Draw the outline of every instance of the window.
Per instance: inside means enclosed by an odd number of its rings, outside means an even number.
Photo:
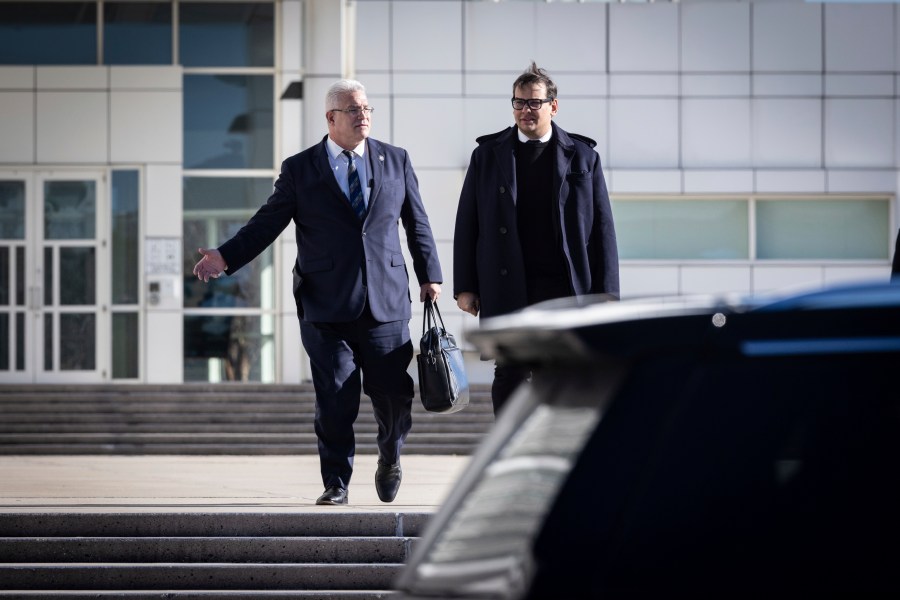
[[[274,7],[272,3],[216,3],[182,2],[179,7],[179,31],[180,63],[186,67],[272,67],[274,63]]]
[[[614,217],[621,259],[746,259],[749,255],[749,236],[747,200],[694,200],[684,199],[672,200],[630,199],[613,202]]]
[[[890,197],[835,197],[821,196],[800,198],[782,197],[710,198],[617,198],[612,201],[620,258],[624,260],[810,260],[819,261],[842,260],[888,260],[892,242]]]
[[[97,65],[97,8],[95,2],[14,2],[2,4],[3,17],[0,21],[0,64],[11,65],[35,64],[40,65]]]
[[[273,168],[274,147],[273,118],[274,88],[273,77],[269,75],[184,75],[184,165],[186,169],[220,169]]]
[[[105,2],[103,6],[104,16],[103,63],[111,65],[127,65],[172,64],[172,41],[173,37],[172,16],[172,7],[170,3],[138,2]]]

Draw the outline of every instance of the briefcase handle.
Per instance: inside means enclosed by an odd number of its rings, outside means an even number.
[[[426,297],[424,311],[425,309],[425,317],[423,320],[422,334],[424,335],[427,330],[430,330],[433,325],[437,327],[438,321],[440,324],[440,328],[442,331],[446,331],[438,305],[430,297]]]

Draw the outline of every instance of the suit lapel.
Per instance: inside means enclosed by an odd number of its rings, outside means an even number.
[[[366,151],[368,176],[370,181],[365,183],[371,184],[368,202],[368,210],[367,214],[371,212],[377,200],[384,177],[384,164],[385,160],[380,143],[368,137]]]
[[[497,144],[494,150],[501,177],[505,182],[508,192],[514,206],[515,205],[517,192],[516,182],[515,161],[514,147],[516,131],[516,127],[514,126],[497,139]]]

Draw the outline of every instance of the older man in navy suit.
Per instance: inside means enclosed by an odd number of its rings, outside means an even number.
[[[326,95],[327,136],[319,143],[284,161],[272,195],[241,230],[217,249],[198,249],[203,256],[193,271],[202,281],[237,271],[267,248],[292,220],[296,230],[297,254],[293,282],[303,344],[310,359],[316,396],[315,425],[325,492],[315,502],[324,505],[347,504],[355,450],[354,426],[362,390],[371,398],[378,427],[379,460],[375,476],[376,491],[383,502],[393,502],[401,482],[400,451],[410,429],[414,383],[406,371],[414,353],[408,325],[412,313],[407,266],[402,251],[398,223],[402,220],[415,274],[420,286],[419,301],[439,299],[442,277],[436,246],[407,151],[368,137],[372,112],[362,83],[343,79],[332,86]]]

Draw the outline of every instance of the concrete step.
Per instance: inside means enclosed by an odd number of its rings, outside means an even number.
[[[17,590],[7,591],[0,590],[0,600],[175,600],[302,600],[306,599],[323,600],[383,600],[396,596],[394,592],[387,590],[295,590],[271,591],[267,590],[249,591],[218,590],[198,591],[180,591],[176,590],[154,591],[79,591],[75,590],[66,592],[54,591]]]
[[[391,585],[430,517],[430,512],[346,512],[276,513],[170,512],[92,512],[0,513],[0,600],[17,599],[67,600],[79,598],[208,600],[215,597],[233,600],[285,600],[289,598],[320,598],[324,600],[372,600],[392,597]]]
[[[148,385],[109,384],[64,386],[48,385],[25,386],[0,384],[0,454],[47,455],[62,454],[266,454],[317,453],[314,432],[315,396],[311,385],[222,384]],[[471,454],[494,422],[488,385],[472,387],[470,405],[463,411],[446,415],[426,412],[417,398],[413,404],[413,428],[404,451],[427,454]],[[355,428],[359,453],[377,453],[374,436],[377,429],[370,402],[364,396]]]

